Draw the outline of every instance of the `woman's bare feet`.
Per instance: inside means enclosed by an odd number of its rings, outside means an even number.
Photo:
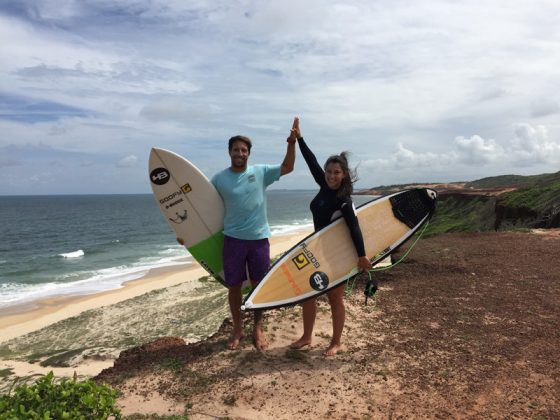
[[[306,337],[301,337],[301,338],[294,342],[289,345],[289,348],[294,349],[300,349],[306,346],[310,346],[311,344],[311,339],[305,338]]]
[[[329,347],[323,352],[323,356],[326,357],[331,357],[335,355],[340,352],[343,352],[345,348],[342,344],[337,344],[331,343]]]
[[[268,349],[268,342],[262,330],[258,329],[253,332],[253,337],[255,348],[259,351],[264,351]]]

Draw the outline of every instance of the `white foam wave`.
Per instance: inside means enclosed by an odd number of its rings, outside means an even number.
[[[0,308],[4,308],[27,303],[46,298],[59,296],[86,295],[121,288],[125,282],[139,279],[145,276],[150,270],[165,267],[187,265],[192,263],[192,258],[182,250],[181,256],[168,256],[164,258],[146,258],[128,266],[123,265],[87,272],[76,272],[60,276],[51,282],[30,285],[26,284],[6,283],[0,285]],[[75,277],[83,277],[79,280],[67,280]]]
[[[277,225],[271,225],[271,232],[273,236],[281,236],[293,234],[304,231],[313,230],[313,222],[304,222],[299,223],[295,224]]]
[[[57,255],[64,258],[76,258],[81,257],[85,255],[83,250],[79,250],[67,253],[63,253]]]

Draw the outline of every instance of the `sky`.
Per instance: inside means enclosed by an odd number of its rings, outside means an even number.
[[[0,169],[3,173],[0,195],[149,193],[148,158],[152,147],[166,148],[186,157],[209,177],[229,165],[227,139],[240,133],[254,140],[250,163],[281,163],[286,151],[286,141],[294,116],[299,116],[302,135],[321,163],[330,155],[347,150],[360,179],[355,188],[415,182],[443,182],[468,181],[503,174],[529,175],[560,171],[560,3],[556,0],[431,1],[377,0],[333,1],[323,0],[0,0]],[[294,172],[283,177],[270,188],[316,188],[302,158],[298,155]]]

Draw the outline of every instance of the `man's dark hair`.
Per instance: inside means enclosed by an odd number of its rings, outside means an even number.
[[[228,144],[228,150],[231,152],[233,145],[235,141],[242,141],[247,147],[250,154],[252,143],[251,141],[247,136],[238,135],[230,138]]]

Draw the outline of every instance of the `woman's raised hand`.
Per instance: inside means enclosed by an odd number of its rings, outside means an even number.
[[[301,137],[301,133],[299,127],[299,119],[296,115],[296,117],[294,117],[294,121],[290,132],[290,136],[289,139],[294,141]]]

